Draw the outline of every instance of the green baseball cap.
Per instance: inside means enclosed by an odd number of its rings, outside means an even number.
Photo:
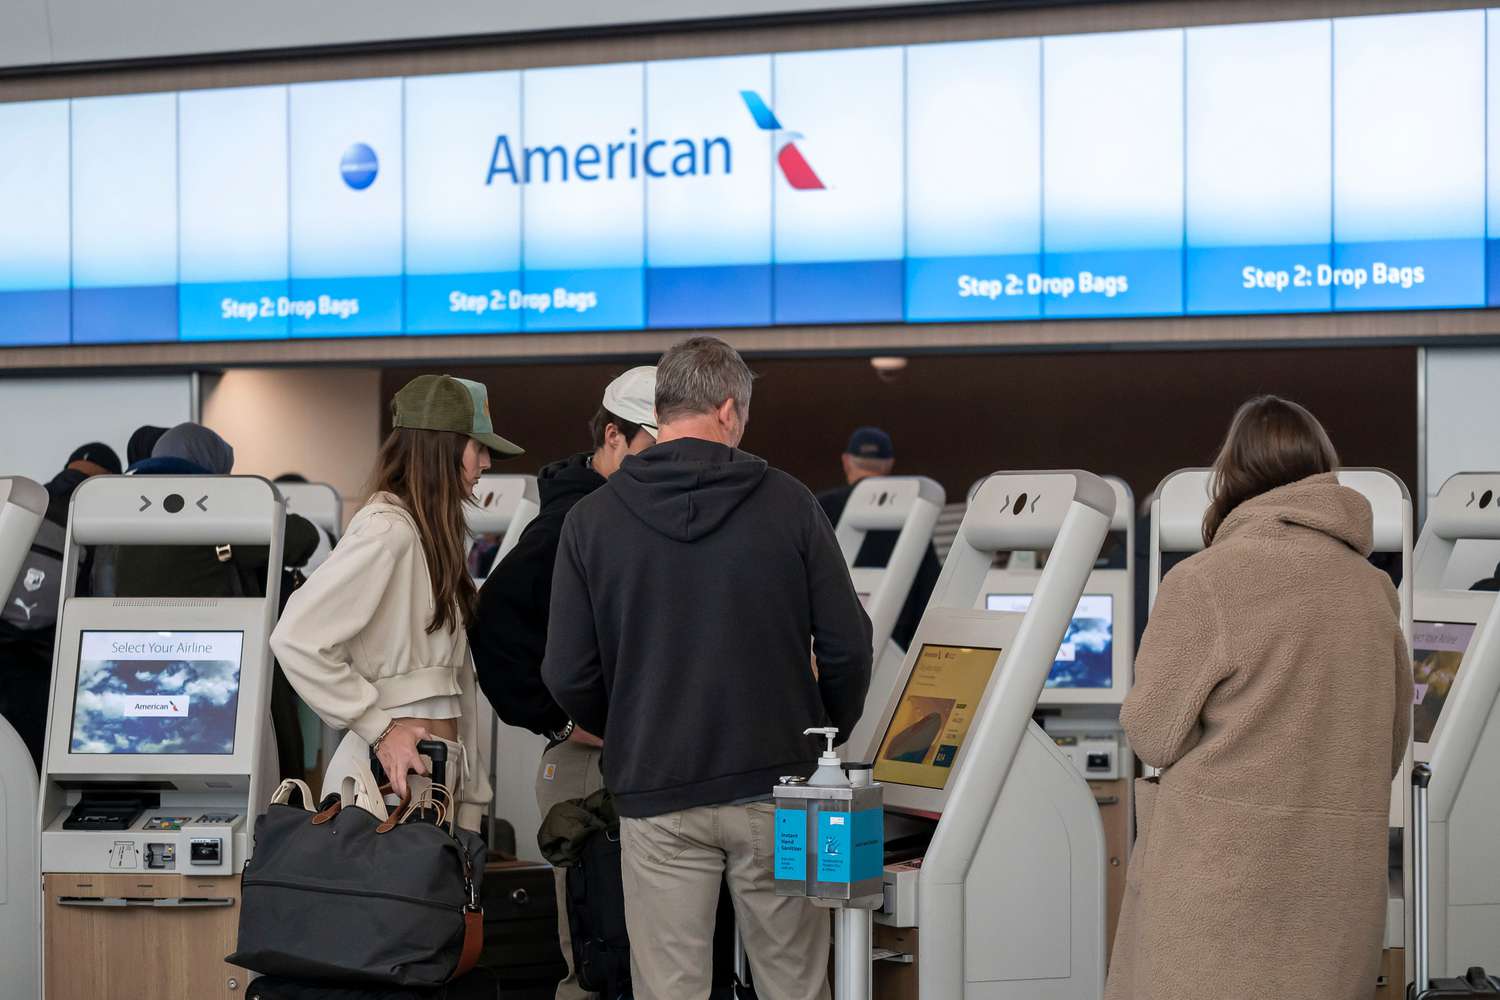
[[[422,375],[412,380],[397,393],[392,403],[393,427],[455,432],[463,434],[485,445],[503,458],[524,454],[524,449],[495,434],[491,419],[486,387],[480,383],[447,375]]]

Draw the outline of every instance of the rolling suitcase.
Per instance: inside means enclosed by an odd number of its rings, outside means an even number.
[[[1500,1000],[1500,979],[1489,976],[1483,968],[1471,967],[1463,978],[1433,978],[1429,977],[1428,858],[1428,828],[1427,795],[1432,772],[1429,764],[1419,763],[1414,766],[1412,774],[1412,802],[1413,888],[1415,909],[1414,948],[1414,980],[1408,987],[1407,1000]]]

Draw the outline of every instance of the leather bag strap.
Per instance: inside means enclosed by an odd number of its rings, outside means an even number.
[[[459,961],[452,978],[457,979],[468,973],[476,966],[482,952],[484,940],[484,915],[482,909],[466,909],[464,911],[464,923],[465,931],[464,942]]]

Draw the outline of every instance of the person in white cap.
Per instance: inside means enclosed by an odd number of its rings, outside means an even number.
[[[553,568],[566,515],[579,500],[601,486],[618,470],[623,459],[653,446],[657,430],[654,406],[656,368],[644,365],[625,372],[606,386],[601,406],[590,421],[593,449],[547,465],[537,476],[542,508],[513,548],[490,573],[480,591],[478,609],[468,633],[481,687],[502,721],[547,737],[549,741],[537,780],[537,803],[544,819],[555,803],[585,797],[603,787],[600,739],[576,726],[543,685],[540,670],[546,647]],[[572,966],[572,952],[565,897],[565,872],[557,869],[559,935],[570,973],[557,989],[557,1000],[572,1000],[592,996],[579,987]]]

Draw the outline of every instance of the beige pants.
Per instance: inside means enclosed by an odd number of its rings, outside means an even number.
[[[540,815],[544,821],[551,808],[559,802],[586,797],[604,787],[600,763],[601,751],[577,743],[565,742],[548,750],[543,754],[536,784],[536,794]],[[568,976],[558,985],[556,1000],[582,1000],[596,996],[585,991],[578,985],[573,967],[572,945],[566,905],[566,872],[556,868],[554,875],[557,904],[559,938],[562,952],[568,968]]]
[[[706,1000],[710,993],[713,963],[712,947],[721,881],[727,878],[738,927],[749,960],[755,991],[760,1000],[829,1000],[830,916],[804,898],[780,897],[774,893],[773,862],[774,807],[769,803],[702,807],[645,819],[622,819],[622,867],[635,1000]]]

